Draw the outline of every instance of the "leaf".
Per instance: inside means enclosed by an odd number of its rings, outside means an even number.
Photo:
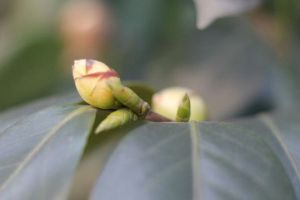
[[[113,7],[120,26],[114,41],[112,41],[110,56],[109,55],[110,66],[113,66],[121,75],[127,79],[134,80],[140,79],[146,75],[149,68],[144,66],[153,62],[153,58],[157,57],[157,52],[162,50],[167,52],[171,49],[170,44],[179,41],[184,42],[191,29],[195,28],[194,17],[194,6],[192,1],[186,1],[174,0],[170,5],[170,1],[153,0],[149,1],[129,0],[125,2],[115,1],[110,1]]]
[[[79,166],[76,174],[74,178],[74,182],[71,191],[69,199],[76,200],[88,199],[93,188],[97,180],[98,176],[101,172],[105,166],[107,161],[110,157],[112,153],[118,145],[119,143],[125,135],[124,133],[128,132],[135,128],[135,124],[129,124],[121,128],[113,130],[104,134],[95,135],[97,134],[91,134],[88,142],[87,147],[81,162]],[[104,117],[100,117],[100,122]],[[97,114],[97,119],[99,116]],[[99,123],[95,123],[96,125]]]
[[[78,94],[72,93],[68,93],[70,94],[63,95],[59,95],[40,99],[24,105],[15,107],[4,112],[1,112],[0,117],[0,132],[7,128],[13,124],[17,121],[21,119],[25,116],[27,116],[39,110],[41,110],[46,107],[57,105],[59,103],[60,105],[69,103],[70,102],[79,102],[80,100],[80,96],[79,98]]]
[[[30,200],[39,199],[64,199],[67,197],[69,188],[77,165],[81,157],[88,135],[93,124],[95,114],[95,110],[88,106],[63,106],[59,107],[52,107],[31,115],[9,127],[0,133],[0,193],[1,199],[26,199]]]
[[[299,174],[300,164],[300,136],[299,115],[289,114],[262,115],[252,119],[228,123],[209,122],[201,123],[192,122],[188,123],[144,123],[128,133],[122,140],[111,156],[99,178],[90,199],[136,200],[140,199],[147,200],[153,199],[158,200],[180,200],[184,199],[205,200],[240,200],[244,199],[259,200],[289,200],[300,198],[300,178]]]
[[[60,84],[61,76],[60,78],[61,71],[59,67],[59,57],[61,50],[60,45],[55,37],[51,34],[47,34],[42,37],[36,37],[21,48],[16,52],[11,59],[0,65],[0,90],[5,92],[5,93],[0,100],[0,111],[12,105],[23,103],[38,97],[49,95],[54,93],[56,87]],[[49,62],[44,62],[46,58]]]
[[[196,5],[197,13],[197,25],[199,29],[203,29],[210,25],[213,21],[219,18],[234,15],[250,10],[254,8],[261,3],[261,0],[194,0]]]
[[[203,97],[208,106],[210,118],[214,120],[222,120],[247,114],[252,114],[272,108],[273,99],[274,83],[276,79],[273,77],[274,68],[278,66],[279,62],[272,49],[265,45],[261,39],[257,37],[247,20],[239,18],[234,18],[205,30],[200,32],[196,31],[194,35],[189,38],[185,38],[185,44],[180,44],[180,39],[176,46],[169,46],[168,51],[159,51],[160,57],[153,61],[148,68],[148,77],[147,81],[157,88],[175,85],[176,86],[184,86],[192,89]]]

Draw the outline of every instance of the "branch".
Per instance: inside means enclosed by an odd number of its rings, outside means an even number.
[[[146,120],[154,122],[173,122],[173,120],[171,120],[159,114],[154,112],[151,110],[150,110],[145,117]]]

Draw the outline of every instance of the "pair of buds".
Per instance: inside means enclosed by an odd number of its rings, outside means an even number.
[[[119,75],[112,69],[103,63],[98,61],[84,59],[75,61],[73,67],[73,76],[77,90],[84,101],[93,106],[102,109],[115,110],[104,119],[96,129],[96,133],[98,133],[118,127],[132,121],[145,118],[149,119],[148,115],[153,112],[149,104],[142,99],[133,91],[129,88],[122,85]],[[176,121],[181,122],[186,122],[190,120],[191,111],[191,105],[189,97],[186,93],[178,106],[176,117]]]

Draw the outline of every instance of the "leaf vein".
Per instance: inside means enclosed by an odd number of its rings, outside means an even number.
[[[43,148],[43,146],[49,142],[51,138],[55,136],[62,127],[72,119],[77,116],[91,108],[87,107],[85,107],[76,109],[65,117],[61,122],[51,129],[48,133],[28,154],[20,163],[20,164],[12,173],[7,179],[1,186],[0,188],[0,192],[4,190],[18,175],[26,166],[36,155],[39,151],[39,150]]]
[[[200,131],[198,127],[196,122],[190,122],[190,127],[191,133],[190,131],[191,143],[191,157],[192,175],[192,179],[193,189],[192,187],[193,195],[193,200],[200,200],[203,198],[201,197],[202,191],[202,187],[200,171],[201,169],[200,152],[199,154],[200,148],[200,143],[198,135],[198,131],[200,134]]]

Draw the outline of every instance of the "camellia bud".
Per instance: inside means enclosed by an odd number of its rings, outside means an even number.
[[[107,83],[108,80],[113,83],[121,84],[120,78],[116,71],[113,70],[103,63],[95,60],[81,59],[83,60],[75,60],[73,67],[73,76],[77,90],[84,101],[93,106],[98,108],[105,109],[114,109],[119,108],[121,104],[116,99],[113,94],[111,89]]]
[[[129,109],[125,108],[121,108],[123,109],[119,109],[109,114],[100,124],[97,128],[95,132],[97,134],[101,132],[110,130],[121,126],[131,121],[135,121],[139,118],[138,117],[134,112]]]
[[[182,109],[181,113],[184,109],[180,105],[184,102],[185,102],[184,97],[187,94],[190,100],[190,120],[199,121],[203,121],[207,119],[207,109],[205,104],[202,98],[194,93],[192,90],[186,88],[176,87],[171,87],[173,88],[168,88],[161,91],[155,94],[152,99],[152,107],[153,111],[164,116],[173,120],[177,120],[177,116],[178,110]],[[187,102],[182,105],[187,104],[183,107],[188,107],[188,102],[186,101]],[[189,113],[183,113],[184,115]]]
[[[181,101],[177,110],[176,119],[177,122],[188,122],[190,119],[190,100],[188,95],[186,94],[185,94]]]

